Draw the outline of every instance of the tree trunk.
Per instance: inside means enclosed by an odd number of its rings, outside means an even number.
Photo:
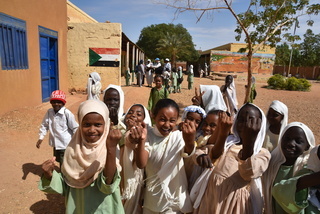
[[[248,102],[249,102],[250,92],[251,92],[252,76],[252,57],[253,55],[251,46],[249,44],[249,50],[247,55],[248,61],[248,68],[247,81],[247,85],[246,89],[245,94],[244,104]]]

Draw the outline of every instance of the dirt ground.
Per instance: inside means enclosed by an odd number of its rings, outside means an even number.
[[[1,158],[0,165],[0,173],[1,177],[0,190],[0,213],[64,213],[64,198],[58,195],[46,194],[37,189],[37,185],[41,171],[41,164],[46,160],[52,157],[52,149],[48,144],[48,137],[45,138],[41,148],[37,149],[35,145],[38,138],[38,130],[43,117],[47,109],[51,107],[50,103],[43,103],[41,105],[16,109],[0,116],[0,154]],[[269,76],[256,76],[257,82],[257,99],[253,102],[265,111],[265,112],[272,101],[276,99],[285,103],[289,109],[289,122],[298,121],[302,122],[309,126],[314,132],[317,143],[320,143],[319,121],[320,121],[319,105],[320,97],[320,83],[312,82],[312,87],[310,92],[300,92],[271,90],[264,88],[267,80]],[[146,106],[150,90],[148,87],[124,86],[123,88],[125,95],[125,110],[134,103],[140,103]],[[176,94],[170,94],[170,98],[174,99],[178,103],[181,108],[191,104],[191,99],[194,94],[194,90],[187,90],[187,82],[183,81],[182,93]],[[80,94],[74,95],[67,95],[67,102],[66,107],[75,114],[80,103],[86,99],[86,95]],[[239,103],[243,103],[244,97],[245,76],[240,75],[235,81],[237,89],[237,94]],[[212,84],[220,86],[224,84],[224,79],[195,78],[195,86]],[[104,88],[108,85],[103,85]]]

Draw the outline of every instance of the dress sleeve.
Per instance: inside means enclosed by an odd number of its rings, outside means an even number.
[[[253,155],[249,158],[245,160],[242,160],[237,157],[238,161],[239,172],[241,176],[244,180],[249,181],[256,178],[261,177],[268,167],[269,162],[271,157],[270,152],[267,150],[262,148],[258,154],[254,155]]]
[[[114,176],[112,183],[109,185],[105,183],[106,178],[103,174],[103,172],[100,173],[98,178],[96,182],[97,182],[98,187],[101,192],[108,195],[113,193],[118,190],[119,190],[120,181],[121,179],[119,171],[117,170]]]
[[[295,177],[287,180],[281,180],[280,182],[275,184],[272,189],[272,195],[275,200],[281,207],[287,213],[297,213],[297,214],[304,210],[308,205],[308,199],[307,201],[308,193],[308,188],[302,190],[298,192],[296,192],[296,185],[298,180],[300,176],[299,177]]]
[[[65,196],[66,194],[66,190],[68,187],[66,183],[65,183],[61,173],[59,173],[55,171],[53,171],[53,173],[51,181],[42,176],[40,182],[39,180],[38,189],[40,190],[47,193],[55,193],[60,194]]]
[[[48,110],[45,115],[40,126],[39,133],[39,139],[42,140],[43,140],[49,129],[49,110]]]
[[[148,103],[148,106],[147,108],[150,112],[152,110],[153,102],[153,89],[154,91],[153,87],[150,92]]]

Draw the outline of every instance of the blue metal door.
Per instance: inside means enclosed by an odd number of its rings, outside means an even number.
[[[40,37],[40,54],[41,76],[41,81],[42,97],[42,101],[45,102],[49,101],[51,92],[58,89],[59,86],[58,81],[58,71],[57,44],[57,39],[58,38],[53,35],[57,32],[41,27],[39,27]]]

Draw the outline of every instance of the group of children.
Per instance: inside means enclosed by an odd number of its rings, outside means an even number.
[[[288,124],[288,108],[281,101],[273,101],[266,114],[257,106],[251,103],[246,103],[238,109],[236,105],[231,108],[225,101],[227,97],[223,93],[232,94],[231,84],[221,87],[214,85],[200,85],[191,101],[192,105],[185,107],[180,121],[179,116],[180,108],[174,100],[166,98],[159,99],[146,108],[140,104],[134,104],[123,114],[124,95],[120,86],[109,85],[104,92],[103,101],[95,100],[84,101],[79,107],[78,114],[79,126],[66,149],[60,173],[54,170],[55,157],[44,162],[42,166],[44,173],[39,184],[39,189],[51,193],[60,193],[66,197],[66,209],[67,213],[184,213],[319,213],[319,189],[320,153],[311,130],[305,124],[298,122]],[[157,88],[157,79],[162,81],[162,77],[156,75],[155,80]],[[161,94],[162,87],[158,86],[157,93]],[[64,112],[56,108],[55,113]]]

